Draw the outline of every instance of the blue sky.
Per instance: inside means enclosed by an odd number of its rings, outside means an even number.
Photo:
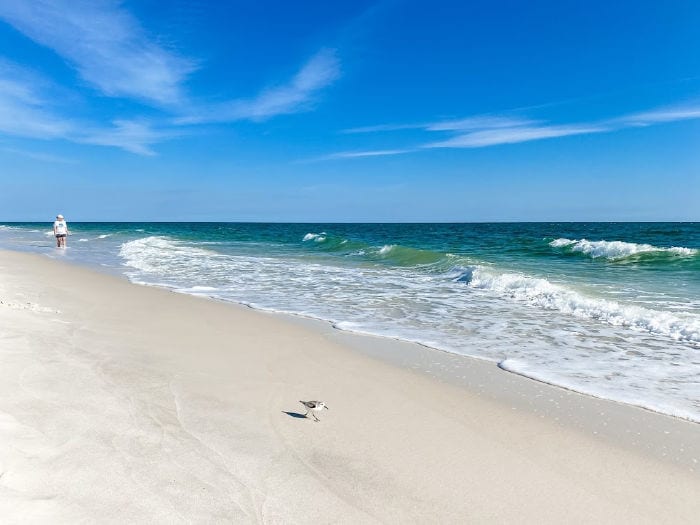
[[[0,220],[49,220],[59,211],[70,220],[182,220],[337,221],[700,220],[700,3],[691,0],[670,2],[644,1],[342,2],[236,2],[72,0],[0,0]]]

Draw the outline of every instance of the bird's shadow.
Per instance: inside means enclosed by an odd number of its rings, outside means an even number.
[[[296,412],[286,411],[282,411],[282,413],[294,418],[301,418],[305,419],[307,418],[305,414],[303,414]]]

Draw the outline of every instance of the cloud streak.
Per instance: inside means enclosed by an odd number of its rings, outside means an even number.
[[[40,92],[47,84],[42,78],[27,70],[0,59],[0,132],[12,135],[31,138],[56,138],[64,136],[72,127],[71,123],[47,110],[48,98]]]
[[[512,128],[532,125],[537,123],[537,121],[515,117],[497,116],[476,116],[457,120],[441,121],[429,124],[424,127],[428,131],[463,131],[493,129]]]
[[[475,116],[461,119],[436,121],[427,123],[409,124],[391,124],[360,127],[346,129],[341,131],[341,133],[348,134],[361,134],[394,131],[407,130],[442,131],[451,131],[514,127],[533,124],[537,121],[515,117],[495,116]]]
[[[316,161],[343,159],[362,158],[398,155],[415,151],[412,149],[388,149],[386,150],[378,150],[352,151],[340,152],[317,158],[318,159],[312,159]]]
[[[134,17],[120,6],[119,2],[111,0],[5,0],[0,3],[0,18],[34,41],[53,50],[75,68],[83,79],[108,96],[132,98],[144,102],[161,106],[179,104],[184,98],[182,84],[190,73],[197,68],[194,62],[162,47],[151,40]]]
[[[421,148],[478,148],[503,144],[510,144],[544,139],[604,132],[611,130],[606,126],[583,125],[569,125],[567,126],[528,126],[479,130],[455,136],[446,140],[425,144]]]
[[[245,120],[260,122],[279,115],[298,113],[311,108],[314,102],[313,97],[322,89],[334,82],[340,75],[340,65],[335,50],[329,49],[322,49],[303,66],[288,83],[264,90],[256,98],[234,100],[217,105],[195,109],[192,114],[176,119],[177,124],[189,124],[238,121]]]
[[[97,145],[116,147],[142,156],[154,156],[153,145],[176,135],[173,130],[157,130],[148,122],[144,121],[126,120],[119,119],[112,122],[112,126],[104,128],[94,128],[83,134],[77,134],[71,138],[74,142]]]
[[[615,119],[610,121],[612,123],[618,122],[623,126],[647,126],[655,124],[694,119],[700,119],[700,104],[694,105],[665,107],[645,112],[637,113]]]
[[[571,136],[596,134],[611,132],[633,127],[648,126],[685,120],[700,119],[700,104],[690,104],[654,109],[590,123],[555,124],[517,117],[503,116],[475,116],[462,119],[419,124],[379,125],[346,129],[341,132],[350,134],[388,132],[408,129],[421,130],[432,134],[437,132],[453,134],[450,137],[402,149],[377,150],[375,155],[394,155],[436,148],[479,148]],[[323,160],[346,159],[357,157],[372,156],[372,152],[360,152],[336,152],[321,158]]]
[[[50,84],[40,76],[30,71],[0,59],[0,133],[20,137],[45,140],[61,139],[77,143],[112,146],[141,155],[153,155],[152,145],[173,135],[173,132],[159,131],[153,128],[151,124],[144,121],[116,120],[108,126],[101,126],[63,116],[49,109],[50,98],[47,94],[50,90]]]

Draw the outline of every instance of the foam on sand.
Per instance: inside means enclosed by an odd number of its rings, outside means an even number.
[[[579,382],[574,382],[564,376],[542,368],[533,366],[525,360],[515,359],[505,359],[497,364],[503,370],[545,383],[603,399],[610,399],[610,391],[595,384],[590,383],[583,387]],[[666,399],[650,397],[648,391],[643,398],[636,394],[633,389],[619,389],[615,394],[614,398],[618,401],[663,414],[667,414],[700,424],[698,416],[694,413],[667,402]]]
[[[26,310],[34,312],[47,313],[60,313],[60,310],[50,307],[43,306],[29,301],[23,302],[19,302],[3,300],[0,300],[0,307],[9,308],[15,310]]]

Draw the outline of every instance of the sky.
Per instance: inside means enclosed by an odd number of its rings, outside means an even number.
[[[351,222],[630,221],[700,221],[700,1],[516,1],[257,1],[131,0],[0,0],[0,221],[49,221],[60,212],[70,221],[218,221]]]

